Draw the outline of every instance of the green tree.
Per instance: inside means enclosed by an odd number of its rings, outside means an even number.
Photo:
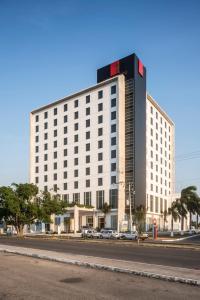
[[[106,216],[111,210],[111,206],[106,202],[105,202],[102,207],[101,210],[104,214],[105,226],[106,224]]]
[[[171,205],[172,206],[168,208],[168,213],[171,217],[171,236],[173,236],[173,231],[174,221],[177,221],[179,219],[180,221],[180,217],[177,206],[177,200],[175,201],[173,201]]]
[[[189,186],[181,191],[181,199],[185,204],[188,212],[189,212],[190,217],[189,224],[191,230],[192,222],[192,214],[195,214],[197,212],[198,208],[199,197],[198,196],[196,192],[197,188],[194,186]]]
[[[166,210],[165,209],[163,213],[162,211],[163,220],[164,226],[163,227],[164,232],[165,230],[165,225],[168,221],[167,222],[168,211]]]
[[[136,208],[133,212],[133,218],[134,222],[136,225],[138,233],[142,233],[140,232],[144,231],[145,227],[146,212],[146,208],[142,205],[137,206]]]
[[[176,202],[177,210],[180,217],[181,223],[181,234],[183,234],[184,226],[184,221],[187,217],[187,207],[185,201],[185,199],[183,198],[179,198],[181,199],[177,199]]]
[[[64,212],[66,204],[60,200],[60,195],[51,196],[51,194],[47,192],[44,192],[40,195],[38,195],[38,187],[32,184],[27,183],[23,184],[14,184],[8,187],[4,186],[0,187],[0,220],[2,220],[8,225],[14,226],[17,232],[18,236],[23,236],[24,225],[32,225],[34,221],[39,220],[46,223],[51,223],[51,214],[60,214]]]

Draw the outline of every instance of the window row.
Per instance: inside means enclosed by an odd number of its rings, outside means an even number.
[[[111,86],[111,95],[117,94],[116,93],[116,85],[112,85],[114,86]],[[98,91],[98,99],[102,99],[103,97],[103,90],[99,90],[101,91]],[[77,98],[74,102],[74,108],[75,108],[79,107],[79,101]],[[68,103],[64,104],[63,108],[64,112],[68,111]],[[87,95],[85,99],[86,99],[86,104],[90,103],[90,95]],[[53,114],[56,115],[58,114],[58,108],[54,108],[53,110]],[[48,111],[44,112],[44,119],[47,119],[48,117]],[[35,122],[39,122],[39,115],[36,115],[35,118]],[[103,110],[103,105],[101,106],[100,104],[100,109],[99,111]],[[115,100],[116,102],[116,99]]]

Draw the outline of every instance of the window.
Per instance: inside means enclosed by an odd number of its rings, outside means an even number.
[[[76,123],[74,125],[74,129],[76,132],[79,128],[79,125],[80,124]]]
[[[98,142],[98,149],[103,148],[103,142],[104,141],[100,140]]]
[[[35,142],[39,142],[39,136],[35,136]]]
[[[79,204],[80,202],[80,193],[73,193],[73,201],[75,204]]]
[[[57,130],[54,130],[54,137],[57,137]]]
[[[86,115],[90,115],[90,107],[87,107],[86,110]]]
[[[116,184],[116,176],[111,176],[111,184]]]
[[[48,144],[46,142],[44,145],[44,150],[48,150]]]
[[[68,140],[66,136],[63,141],[63,144],[66,145],[67,145]]]
[[[104,123],[103,122],[103,115],[99,115],[101,116],[98,116],[98,124]]]
[[[90,151],[90,143],[87,143],[86,146],[86,151]]]
[[[53,187],[54,192],[57,192],[58,189],[57,184],[54,184]]]
[[[39,177],[35,177],[35,184],[38,184],[39,182]]]
[[[63,163],[63,167],[66,168],[67,166],[67,160],[64,160]]]
[[[35,128],[35,132],[39,132],[39,127],[38,124]]]
[[[63,152],[64,156],[67,156],[68,154],[68,153],[67,149],[64,149]]]
[[[54,148],[58,147],[57,146],[57,141],[58,140],[54,141]]]
[[[35,167],[35,173],[38,173],[39,171],[39,167],[37,167],[39,166]]]
[[[68,109],[68,104],[64,104],[64,111],[65,113]]]
[[[103,134],[103,128],[98,128],[98,136],[102,136]]]
[[[74,149],[74,154],[78,154],[78,146],[75,146]]]
[[[99,165],[98,168],[98,173],[103,173],[103,165]]]
[[[45,130],[48,129],[48,123],[46,121],[44,124],[44,128]]]
[[[153,212],[153,197],[154,196],[150,195],[150,211]]]
[[[66,181],[63,185],[63,189],[66,190],[67,190],[67,185]],[[66,196],[70,196],[68,195],[63,195]],[[65,200],[65,199],[64,198],[64,200]]]
[[[57,108],[54,108],[54,115],[57,115]]]
[[[54,173],[53,178],[55,180],[57,180],[57,173]]]
[[[44,166],[44,170],[45,172],[48,171],[48,165],[46,163]]]
[[[91,206],[91,192],[84,192],[84,205],[87,206]]]
[[[57,168],[57,162],[54,162],[54,170],[58,169]]]
[[[75,112],[74,113],[74,119],[78,119],[79,113],[78,115],[78,111],[77,111]]]
[[[112,172],[116,171],[116,163],[111,163],[111,170]]]
[[[103,184],[103,178],[98,178],[98,186],[102,186]]]
[[[63,176],[64,179],[67,179],[67,171],[64,171]]]
[[[78,165],[78,158],[74,158],[74,165]]]
[[[66,201],[64,202],[68,204],[69,202],[69,194],[64,194],[63,196],[63,200]],[[64,187],[64,189],[65,189],[65,188]]]
[[[39,115],[36,115],[35,118],[35,122],[39,122]]]
[[[111,94],[116,94],[116,85],[112,86],[111,87]]]
[[[74,184],[74,189],[78,189],[78,181],[75,181]]]
[[[44,154],[44,161],[47,161],[48,159],[48,154]]]
[[[90,168],[88,166],[86,169],[86,175],[90,175]]]
[[[109,203],[112,209],[116,209],[118,206],[118,189],[110,189],[109,194]]]
[[[74,142],[78,142],[78,134],[76,135],[74,135]]]
[[[99,103],[98,106],[98,112],[103,111],[103,103]]]
[[[86,163],[90,163],[90,155],[87,155],[86,158]]]
[[[87,131],[86,134],[86,139],[90,139],[90,131]]]
[[[44,115],[44,119],[47,119],[48,117],[48,112],[45,112]]]
[[[90,103],[90,95],[87,95],[86,98],[86,104]]]
[[[79,104],[79,102],[80,101],[76,100],[74,102],[74,108],[77,108]]]
[[[44,192],[47,192],[48,190],[48,186],[44,186]]]
[[[112,98],[114,99],[111,99],[111,107],[116,107],[116,98]]]
[[[90,187],[90,180],[88,178],[86,181],[86,187]]]
[[[115,146],[116,144],[116,137],[112,137],[111,140],[111,146]]]
[[[44,175],[44,182],[47,182],[48,180],[48,175]]]
[[[39,151],[39,146],[36,146],[35,148],[35,152],[38,153]]]
[[[164,199],[160,198],[160,213],[163,213],[163,200]]]
[[[64,134],[67,134],[68,131],[68,127],[66,125],[64,128]]]
[[[97,209],[102,209],[104,204],[104,190],[100,190],[96,192],[96,201],[97,201],[96,205]]]
[[[66,114],[64,117],[64,123],[67,123],[68,120],[68,116]]]
[[[54,159],[58,158],[57,157],[57,151],[55,151],[54,154]]]
[[[44,140],[47,140],[48,138],[48,133],[45,133],[44,136]]]
[[[111,150],[111,158],[116,158],[116,150]]]
[[[74,172],[74,177],[78,177],[79,176],[78,173],[79,175],[78,169],[75,169]]]
[[[116,124],[112,124],[111,127],[111,133],[115,133],[116,131]]]
[[[155,212],[158,213],[158,197],[155,197]]]
[[[86,122],[86,127],[90,127],[90,119],[87,119]]]
[[[99,91],[98,92],[98,99],[104,98],[103,97],[103,91],[101,90]]]
[[[103,159],[103,153],[98,153],[98,161],[102,161]]]
[[[112,111],[114,112],[111,112],[111,120],[115,120],[116,118],[116,111]]]

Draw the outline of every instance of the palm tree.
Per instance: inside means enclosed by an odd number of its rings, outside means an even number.
[[[198,229],[199,219],[198,218],[200,214],[200,198],[198,198],[196,210],[196,229]]]
[[[176,202],[177,210],[181,220],[181,235],[183,235],[184,225],[184,221],[187,217],[187,209],[186,204],[184,198],[179,198],[181,199],[177,199]]]
[[[181,191],[181,199],[180,197],[181,202],[182,202],[189,213],[190,217],[189,224],[191,230],[192,217],[192,214],[195,214],[198,208],[198,200],[199,198],[196,192],[197,188],[194,186],[189,186]]]
[[[173,229],[174,221],[177,221],[178,218],[180,221],[180,218],[177,207],[177,200],[175,201],[173,201],[170,208],[168,208],[168,213],[171,217],[171,236],[173,236]]]
[[[133,213],[134,220],[137,225],[137,229],[140,234],[144,229],[144,225],[146,216],[146,208],[142,205],[138,205],[140,206],[137,206]]]
[[[104,214],[104,215],[105,225],[106,223],[106,215],[110,212],[111,208],[111,206],[106,202],[105,202],[102,207],[101,210]]]
[[[162,211],[164,225],[163,228],[164,232],[165,230],[165,225],[168,221],[167,220],[168,211],[166,210],[165,209],[163,213]]]

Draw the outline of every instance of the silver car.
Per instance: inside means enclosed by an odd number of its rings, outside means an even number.
[[[138,237],[138,233],[139,232],[135,231],[130,232],[132,231],[127,231],[123,233],[121,233],[121,239],[134,240],[136,240]]]

